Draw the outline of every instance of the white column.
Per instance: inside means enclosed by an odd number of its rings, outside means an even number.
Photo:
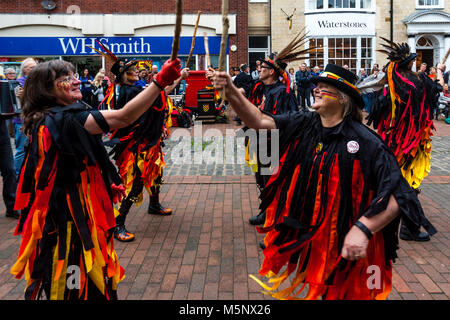
[[[413,35],[408,35],[408,44],[410,48],[412,53],[416,53],[415,36]],[[412,67],[412,71],[416,71],[416,61],[415,61]]]
[[[450,49],[450,34],[446,34],[444,40],[444,48],[443,53],[441,57],[443,58],[447,51],[448,50]],[[450,68],[450,58],[447,58],[446,62],[443,63],[446,64],[448,71]]]

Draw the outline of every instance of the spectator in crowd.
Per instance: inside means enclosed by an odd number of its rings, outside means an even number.
[[[5,79],[8,80],[16,80],[16,71],[12,68],[6,68],[5,71]]]
[[[299,71],[297,71],[295,76],[297,87],[298,93],[297,97],[299,106],[304,110],[306,106],[311,107],[310,95],[311,91],[311,73],[307,69],[306,63],[302,63],[299,68]],[[304,103],[306,99],[306,104]]]
[[[258,60],[256,62],[256,67],[255,69],[251,74],[253,81],[258,81],[260,76],[259,76],[261,64],[261,62],[262,61]]]
[[[442,93],[441,91],[440,93],[439,100],[438,99],[439,104],[437,109],[436,112],[436,120],[440,119],[439,118],[439,114],[443,114],[445,118],[449,118],[450,104],[450,95],[449,88],[448,84],[444,84]]]
[[[360,80],[365,80],[363,79],[367,78],[368,75],[366,73],[364,68],[361,68],[359,72],[358,76]]]
[[[231,76],[233,81],[240,72],[239,67],[232,67],[232,74]]]
[[[138,78],[139,76],[139,80],[135,82],[134,86],[139,86],[143,88],[144,87],[148,84],[147,80],[148,74],[148,70],[144,67],[142,67],[139,71]]]
[[[104,68],[101,68],[99,71],[100,74],[101,72],[104,76],[104,80],[108,81],[107,82],[108,88],[111,84],[111,80],[109,78],[106,74],[106,72]],[[79,78],[78,76],[77,79]]]
[[[243,88],[245,91],[245,95],[248,96],[249,94],[250,87],[252,86],[252,79],[249,73],[250,67],[246,64],[242,64],[240,67],[240,72],[233,81],[233,82],[237,88]]]
[[[435,80],[436,80],[437,71],[436,67],[432,66],[431,66],[429,70],[429,72],[428,77],[434,81]]]
[[[93,106],[93,100],[92,102],[93,96],[93,77],[89,75],[89,71],[86,67],[83,72],[83,75],[80,77],[81,85],[82,100],[88,104]]]
[[[376,98],[377,92],[380,92],[384,85],[384,76],[385,76],[384,72],[380,71],[378,64],[374,64],[372,70],[372,74],[363,78],[358,81],[356,85],[360,92],[364,102],[364,110],[370,113],[371,107],[374,102]]]
[[[321,72],[320,68],[318,67],[320,66],[316,66],[312,69],[311,76],[312,77],[320,76]],[[316,86],[312,83],[311,86],[311,92],[313,92],[313,91]],[[312,94],[313,101],[315,102],[315,96],[316,95]]]
[[[153,76],[157,76],[156,75],[158,72],[158,66],[156,65],[152,65],[151,72]]]
[[[25,147],[28,143],[28,139],[22,131],[22,121],[20,117],[15,117],[17,118],[13,118],[12,123],[14,124],[15,138],[15,144],[16,152],[14,156],[14,165],[17,177],[19,176],[25,154]],[[30,57],[22,61],[20,69],[20,74],[17,80],[19,83],[21,88],[23,88],[29,73],[32,71],[37,64],[34,59]],[[22,89],[20,89],[18,93],[18,97],[20,98],[22,93]]]
[[[99,109],[103,110],[105,109],[103,100],[106,94],[108,88],[107,81],[108,80],[104,79],[105,76],[100,72],[95,76],[93,84],[93,108],[97,107]]]
[[[422,63],[420,66],[418,73],[425,73],[426,75],[427,71],[426,73],[427,67],[427,63]]]
[[[295,85],[296,87],[295,78],[295,72],[294,68],[290,67],[292,68],[289,68],[289,70],[288,74],[290,78],[289,81],[290,79],[290,89],[294,94],[295,96]]]
[[[19,212],[14,210],[14,206],[16,194],[17,180],[16,174],[14,166],[14,160],[10,140],[10,136],[7,127],[5,119],[0,117],[0,172],[2,177],[3,183],[2,194],[6,209],[6,217],[10,217],[18,219],[20,215]]]

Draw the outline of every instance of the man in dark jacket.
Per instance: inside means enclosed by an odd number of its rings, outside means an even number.
[[[248,97],[250,89],[253,83],[252,78],[249,73],[250,68],[247,64],[243,64],[240,68],[240,72],[236,77],[233,82],[236,87],[239,88],[243,88],[245,91],[245,95]]]
[[[302,109],[305,109],[305,100],[308,107],[311,107],[310,97],[311,89],[311,74],[307,69],[306,63],[302,63],[299,68],[300,70],[296,72],[295,79],[296,77],[297,89],[297,100]]]

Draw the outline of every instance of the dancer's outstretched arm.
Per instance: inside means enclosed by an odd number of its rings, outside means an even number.
[[[215,70],[213,78],[212,76],[214,87],[218,90],[225,88],[225,93],[226,99],[242,121],[249,127],[255,129],[276,129],[276,125],[273,118],[263,113],[246,98],[233,83],[229,73],[216,71]]]

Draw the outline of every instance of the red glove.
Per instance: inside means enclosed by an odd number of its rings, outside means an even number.
[[[126,196],[125,188],[121,185],[118,186],[113,183],[112,185],[111,183],[111,187],[113,198],[113,203],[116,204],[117,202],[121,202],[122,198]]]
[[[158,84],[163,88],[171,84],[180,77],[181,65],[181,63],[179,59],[174,59],[176,60],[167,60],[162,67],[162,69],[156,74],[155,79]]]

